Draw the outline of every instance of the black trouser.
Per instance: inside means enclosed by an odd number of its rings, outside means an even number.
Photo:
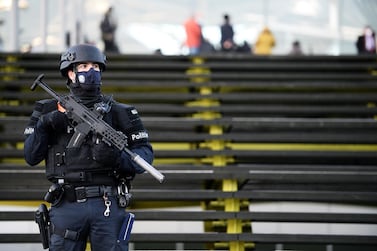
[[[109,251],[128,250],[128,243],[117,239],[120,231],[123,220],[127,215],[125,209],[119,207],[115,196],[108,196],[110,202],[111,202],[109,215],[106,217],[104,213],[106,209],[104,198],[100,197],[89,198],[83,202],[70,202],[65,199],[56,206],[51,207],[50,214],[51,223],[57,232],[52,234],[50,242],[50,251],[85,251],[87,239],[89,238],[92,251]],[[66,238],[63,237],[66,232]]]

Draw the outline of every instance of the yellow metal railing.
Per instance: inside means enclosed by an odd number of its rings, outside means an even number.
[[[205,59],[198,57],[194,57],[192,61],[194,66],[188,69],[185,73],[190,77],[190,81],[201,85],[197,92],[201,94],[201,98],[186,103],[186,106],[191,107],[203,107],[208,109],[192,114],[193,119],[194,118],[205,120],[214,120],[222,117],[221,113],[213,110],[210,108],[221,106],[221,101],[214,99],[209,99],[207,96],[215,92],[212,88],[202,84],[211,82],[210,75],[212,71],[204,65]],[[225,231],[230,234],[238,234],[243,232],[243,222],[238,219],[228,219],[223,221],[209,221],[205,222],[205,230],[212,231],[217,225],[225,225]],[[229,198],[224,200],[218,200],[210,202],[208,206],[205,202],[201,203],[206,211],[210,205],[221,205],[221,210],[228,212],[239,212],[241,208],[240,199],[233,198]],[[200,159],[202,164],[207,164],[221,168],[227,168],[225,167],[236,160],[231,156],[225,156],[221,154],[217,154]],[[227,142],[220,139],[202,142],[198,145],[198,149],[209,149],[215,151],[220,151],[227,148]],[[231,251],[245,251],[245,243],[241,241],[232,241],[227,243],[214,243],[210,248],[226,248]],[[238,181],[235,179],[226,179],[221,181],[221,189],[225,192],[236,192],[238,189]],[[209,125],[208,133],[211,135],[222,135],[224,132],[223,127],[219,125]]]

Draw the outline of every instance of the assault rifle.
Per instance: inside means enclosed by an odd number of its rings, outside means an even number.
[[[117,131],[104,121],[102,119],[103,114],[99,111],[96,110],[92,111],[78,101],[72,95],[60,95],[50,88],[47,84],[42,81],[44,74],[40,74],[36,79],[32,85],[30,90],[34,91],[37,85],[41,87],[55,99],[57,100],[60,105],[64,108],[66,113],[75,123],[74,134],[70,140],[67,147],[70,148],[80,146],[87,135],[91,131],[101,136],[103,141],[114,146],[121,151],[124,151],[129,154],[132,160],[149,173],[161,183],[162,183],[165,177],[156,169],[137,154],[127,148],[127,136],[120,131]]]

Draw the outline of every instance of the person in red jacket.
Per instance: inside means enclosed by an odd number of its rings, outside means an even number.
[[[202,34],[201,27],[197,21],[196,20],[194,15],[192,15],[184,24],[184,26],[186,34],[186,38],[185,45],[188,47],[190,56],[191,55],[195,55],[199,53],[202,42]]]

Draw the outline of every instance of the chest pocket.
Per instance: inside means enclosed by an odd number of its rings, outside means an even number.
[[[81,146],[76,148],[66,148],[69,141],[73,134],[67,134],[61,135],[55,139],[56,141],[49,150],[48,158],[46,165],[47,170],[46,171],[47,176],[49,179],[62,178],[72,176],[76,177],[75,173],[84,173],[97,172],[110,171],[115,167],[109,166],[104,166],[93,160],[93,151],[92,151],[95,138],[92,133],[89,133]],[[107,123],[111,125],[112,116],[110,112],[105,114],[104,119]]]

